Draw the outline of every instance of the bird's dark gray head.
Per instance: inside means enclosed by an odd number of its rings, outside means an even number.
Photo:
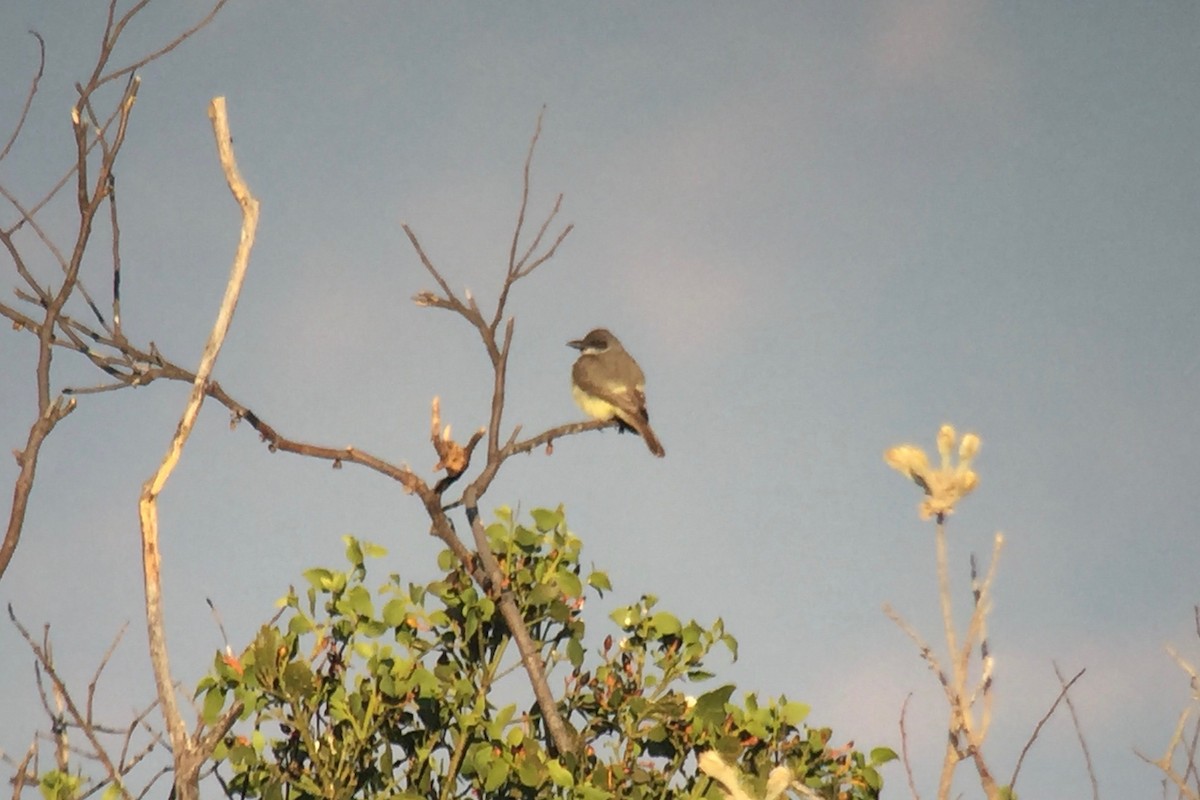
[[[598,328],[590,331],[584,338],[568,342],[568,346],[572,347],[586,353],[596,353],[603,352],[614,346],[619,348],[620,344],[616,337],[609,331],[603,328]]]

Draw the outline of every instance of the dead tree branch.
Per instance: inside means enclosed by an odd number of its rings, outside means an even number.
[[[207,735],[189,736],[179,711],[169,665],[161,596],[161,561],[157,509],[157,499],[178,462],[197,418],[205,395],[205,388],[232,320],[248,266],[257,227],[259,204],[250,192],[237,167],[223,97],[212,100],[209,111],[220,160],[231,192],[242,209],[243,219],[239,243],[225,294],[195,377],[192,391],[178,426],[159,467],[143,486],[139,507],[142,536],[147,625],[150,655],[160,702],[172,748],[175,766],[175,797],[179,800],[197,800],[200,769],[241,709],[236,703]]]
[[[500,333],[512,287],[554,256],[573,228],[570,224],[552,232],[563,201],[561,196],[527,243],[525,230],[531,187],[532,161],[541,128],[540,116],[525,159],[520,207],[504,277],[494,311],[485,316],[473,296],[456,296],[408,226],[403,226],[419,258],[441,291],[418,294],[416,303],[452,310],[476,328],[493,368],[493,389],[487,424],[472,436],[438,480],[428,482],[409,469],[352,446],[330,447],[286,437],[210,379],[204,363],[194,372],[164,357],[153,343],[139,345],[126,339],[120,325],[120,232],[113,190],[113,165],[123,145],[138,85],[134,70],[172,49],[210,20],[227,1],[219,0],[196,26],[149,56],[125,67],[110,68],[113,49],[132,17],[147,4],[143,0],[119,17],[111,1],[96,67],[86,84],[81,85],[73,113],[77,164],[39,201],[27,207],[0,187],[19,215],[16,225],[0,231],[0,243],[6,248],[27,288],[16,296],[29,308],[0,303],[0,314],[39,338],[38,416],[18,460],[22,465],[5,542],[0,549],[0,576],[16,547],[33,483],[39,446],[57,422],[74,408],[75,395],[146,385],[158,379],[185,381],[193,385],[192,400],[159,472],[144,486],[142,508],[147,613],[156,673],[168,733],[178,758],[189,743],[174,701],[162,627],[155,500],[170,473],[203,397],[211,397],[229,410],[234,423],[246,419],[270,448],[326,460],[336,467],[353,462],[396,480],[406,491],[418,495],[430,518],[431,528],[485,589],[497,596],[503,616],[516,639],[549,730],[559,751],[572,751],[575,745],[552,702],[538,652],[520,617],[520,609],[487,568],[488,555],[469,548],[457,534],[446,512],[466,504],[469,520],[478,519],[478,504],[507,458],[545,445],[548,451],[556,438],[614,424],[594,421],[562,424],[522,440],[518,426],[502,437],[508,362],[515,326],[511,316]],[[112,320],[107,320],[80,280],[79,270],[97,212],[107,200],[112,240]],[[80,224],[69,255],[60,251],[35,217],[74,176]],[[68,387],[52,402],[49,367],[55,348],[67,348],[89,360],[109,378],[96,386]],[[36,279],[12,239],[13,231],[27,223],[62,267],[65,279],[57,293]],[[105,119],[97,113],[93,99],[100,86],[127,76],[127,87],[115,110]],[[466,473],[486,436],[483,463],[468,487],[454,500],[444,496]],[[77,294],[86,302],[97,323],[86,324],[65,310],[67,299]]]
[[[166,54],[209,23],[228,0],[217,0],[201,20],[161,48],[121,68],[109,69],[124,27],[146,6],[148,0],[140,0],[118,19],[116,15],[116,0],[110,0],[105,30],[91,76],[85,83],[75,85],[78,96],[71,113],[76,149],[74,163],[65,176],[38,202],[27,208],[11,191],[0,185],[0,193],[18,213],[17,223],[0,229],[0,244],[8,253],[21,280],[29,287],[36,309],[33,315],[14,315],[15,309],[0,305],[0,313],[36,335],[38,342],[35,379],[36,410],[23,448],[13,453],[19,467],[3,539],[0,543],[0,579],[5,574],[18,546],[35,481],[42,444],[55,428],[75,407],[75,400],[62,393],[55,397],[50,383],[53,352],[68,301],[78,293],[93,310],[106,334],[112,335],[79,277],[83,259],[91,240],[96,216],[106,199],[110,202],[112,230],[117,237],[116,213],[112,198],[115,164],[124,143],[139,83],[134,71]],[[35,218],[74,174],[78,217],[69,256],[65,254]],[[27,259],[13,240],[14,232],[27,223],[62,269],[63,279],[56,292],[36,279]],[[9,154],[22,132],[45,69],[45,48],[41,35],[33,33],[39,44],[39,63],[15,126],[0,154],[0,160]],[[104,124],[99,126],[93,103],[102,85],[128,75],[127,85]],[[90,158],[98,144],[102,150],[92,178]],[[114,296],[114,314],[120,309]]]
[[[1176,726],[1161,757],[1154,760],[1135,748],[1135,754],[1145,762],[1158,768],[1164,776],[1164,798],[1166,794],[1167,781],[1175,787],[1178,797],[1188,800],[1200,800],[1200,768],[1197,761],[1197,751],[1200,746],[1200,721],[1197,712],[1200,707],[1200,673],[1192,663],[1182,657],[1173,646],[1167,645],[1167,651],[1189,678],[1189,687],[1191,691],[1191,701],[1180,713]],[[1200,606],[1195,606],[1194,611],[1196,633],[1200,638]],[[1177,754],[1182,757],[1182,766],[1176,767]]]
[[[50,642],[48,625],[44,628],[41,641],[37,642],[17,617],[13,607],[8,605],[8,617],[35,657],[35,676],[43,708],[50,722],[50,740],[54,743],[56,768],[63,774],[69,774],[72,756],[99,763],[105,778],[81,792],[80,797],[85,797],[107,787],[114,787],[123,799],[133,800],[124,779],[155,747],[155,735],[151,731],[151,740],[131,753],[134,736],[148,713],[156,704],[151,705],[123,727],[105,725],[96,720],[93,710],[96,687],[105,668],[123,633],[119,632],[101,660],[88,687],[86,703],[81,707],[58,672]],[[38,783],[36,764],[33,774],[28,772],[28,764],[36,759],[36,739],[30,752],[17,768],[13,782],[17,798],[23,786]],[[69,730],[78,730],[84,737],[86,747],[69,744]],[[119,756],[114,757],[104,739],[117,738],[120,748]],[[43,674],[51,681],[49,694],[42,680]]]
[[[921,657],[937,676],[945,694],[948,706],[947,741],[939,781],[937,797],[942,800],[950,797],[954,773],[959,762],[969,759],[973,761],[985,794],[989,798],[999,797],[1000,789],[984,757],[983,746],[991,723],[993,659],[990,655],[985,623],[991,606],[991,590],[1004,537],[998,533],[994,540],[991,560],[986,576],[980,582],[974,558],[971,563],[973,609],[960,645],[953,614],[944,516],[939,516],[936,532],[936,553],[940,604],[950,669],[944,669],[934,651],[908,623],[888,604],[883,610],[917,645]],[[977,647],[979,651],[979,675],[976,683],[971,682],[971,656]],[[982,699],[982,711],[976,716],[976,705]]]
[[[1035,726],[1029,738],[1023,747],[1016,762],[1012,776],[1009,782],[1009,786],[1015,789],[1016,783],[1024,758],[1032,747],[1045,724],[1052,717],[1060,702],[1067,698],[1069,690],[1074,683],[1083,676],[1086,670],[1081,668],[1069,681],[1061,682],[1060,692],[1042,717]]]
[[[518,441],[519,425],[502,441],[502,418],[505,406],[508,359],[515,329],[515,319],[510,316],[499,334],[511,288],[551,258],[573,228],[570,224],[563,227],[548,247],[540,248],[561,207],[561,194],[530,243],[519,256],[529,200],[532,162],[541,129],[540,113],[524,164],[521,200],[505,274],[491,318],[486,318],[469,292],[462,300],[453,291],[408,224],[401,225],[423,266],[442,292],[423,291],[413,298],[417,305],[445,309],[465,319],[477,331],[493,368],[493,385],[488,426],[485,462],[458,500],[446,505],[441,495],[465,471],[466,465],[446,477],[425,500],[433,523],[433,532],[459,553],[460,544],[445,511],[463,504],[470,524],[479,561],[463,560],[478,582],[495,600],[515,642],[553,745],[561,753],[575,753],[579,746],[578,736],[561,716],[546,678],[545,664],[540,650],[528,630],[516,599],[503,584],[503,576],[480,520],[478,504],[508,457],[551,442],[558,436],[604,427],[606,423],[577,423],[553,428],[526,440]],[[469,463],[475,439],[464,449]]]
[[[0,151],[0,162],[6,157],[19,137],[27,118],[34,99],[38,91],[40,81],[44,74],[45,62],[45,42],[42,36],[34,30],[28,32],[36,39],[39,49],[39,65],[31,81],[29,90],[16,123],[11,134],[5,145]]]

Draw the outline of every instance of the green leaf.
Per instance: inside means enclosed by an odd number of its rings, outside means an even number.
[[[810,706],[803,703],[792,701],[788,701],[783,704],[781,708],[781,715],[784,722],[789,725],[796,726],[806,718],[811,710]]]
[[[617,608],[608,615],[619,627],[626,631],[630,631],[637,627],[642,618],[640,610],[637,606],[626,606],[628,607]]]
[[[553,782],[557,785],[566,788],[572,788],[575,782],[572,773],[555,760],[549,760],[546,764],[547,769]]]
[[[513,539],[517,544],[523,548],[530,549],[535,548],[540,542],[543,536],[537,530],[528,528],[524,526],[518,526],[513,533]]]
[[[80,781],[78,777],[57,770],[53,770],[43,774],[40,780],[40,789],[45,800],[70,800],[77,796]]]
[[[667,612],[657,612],[651,619],[650,623],[652,628],[660,636],[678,635],[682,629],[682,625],[679,619],[674,615]]]
[[[561,506],[558,510],[553,510],[534,508],[530,513],[538,530],[544,532],[549,532],[555,529],[564,522]]]
[[[372,558],[380,558],[386,555],[388,551],[384,546],[366,542],[362,542],[361,545],[366,556]]]
[[[437,566],[443,571],[447,572],[451,571],[458,562],[457,558],[452,551],[448,549],[441,550],[437,557]]]
[[[509,538],[511,525],[497,522],[489,525],[485,531],[490,542],[504,542]]]
[[[322,568],[311,568],[302,573],[308,582],[315,588],[322,591],[326,591],[332,586],[333,580],[333,574],[330,570]]]
[[[611,591],[612,587],[610,580],[605,572],[599,571],[592,571],[587,578],[588,585],[600,591]]]
[[[350,564],[355,567],[363,567],[363,552],[358,540],[351,536],[347,535],[342,538],[346,544],[345,557]]]
[[[284,690],[294,697],[303,695],[313,686],[313,674],[308,664],[299,661],[289,663],[284,669],[281,682]]]
[[[493,719],[488,722],[487,727],[487,731],[490,738],[495,739],[500,739],[503,733],[505,728],[511,720],[515,713],[516,708],[515,704],[509,704],[495,711]],[[511,730],[521,730],[518,728],[512,728]],[[510,741],[509,744],[516,744]]]
[[[556,580],[563,594],[572,598],[581,596],[583,591],[581,582],[578,576],[566,568],[562,568],[556,574]]]
[[[361,621],[357,629],[358,633],[369,638],[377,638],[381,636],[389,630],[389,626],[379,620],[371,619]]]
[[[400,598],[391,598],[384,606],[381,612],[382,620],[390,627],[398,627],[404,623],[407,618],[409,610],[409,604],[404,600]]]
[[[895,751],[887,747],[876,747],[871,750],[869,756],[871,765],[880,765],[897,759],[898,755]]]
[[[351,610],[356,614],[360,616],[370,618],[373,614],[373,605],[371,596],[369,590],[360,585],[356,585],[349,590],[345,598],[346,607]]]
[[[492,759],[486,768],[486,775],[484,783],[484,787],[486,791],[490,792],[494,791],[504,783],[508,776],[510,767],[502,758],[497,757]]]
[[[721,636],[720,640],[727,648],[731,652],[732,660],[736,662],[738,657],[738,642],[731,634],[726,634]]]
[[[573,667],[577,668],[581,666],[583,662],[585,653],[582,645],[577,638],[572,638],[568,640],[566,648],[567,652],[567,656],[569,661]]]
[[[727,713],[725,707],[736,688],[733,684],[727,684],[711,691],[704,693],[697,699],[692,711],[694,718],[711,725],[718,725],[724,722]]]
[[[559,592],[556,587],[546,584],[538,584],[528,593],[527,600],[529,606],[538,606],[546,604],[554,600],[558,596]]]
[[[519,761],[517,765],[518,779],[524,786],[531,787],[537,787],[541,785],[545,782],[546,772],[538,759],[528,757]]]
[[[224,706],[225,698],[225,692],[218,687],[214,686],[205,693],[202,715],[205,722],[211,724],[216,722]]]

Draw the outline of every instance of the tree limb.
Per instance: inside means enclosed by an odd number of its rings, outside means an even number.
[[[166,454],[155,473],[144,483],[139,504],[139,515],[141,522],[147,626],[150,655],[160,702],[175,761],[175,800],[198,800],[198,771],[218,740],[210,735],[195,740],[188,734],[179,711],[169,665],[161,596],[161,561],[157,512],[157,499],[178,462],[197,418],[206,393],[205,388],[230,325],[248,266],[257,226],[259,203],[251,194],[237,167],[228,126],[224,98],[218,97],[211,102],[209,110],[220,160],[230,189],[242,210],[243,218],[240,239],[227,286],[213,329],[203,351],[191,394]],[[230,715],[226,724],[231,724],[235,715]]]

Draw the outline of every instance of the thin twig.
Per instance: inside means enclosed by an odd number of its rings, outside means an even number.
[[[1095,800],[1099,800],[1099,790],[1098,783],[1090,753],[1074,704],[1069,694],[1065,692],[1063,696],[1072,720],[1073,725],[1084,756],[1087,772],[1092,788],[1092,795]],[[1057,663],[1053,663],[1054,670],[1061,686],[1065,689],[1067,685],[1064,677]]]
[[[912,698],[911,691],[903,702],[899,719],[899,727],[901,738],[901,747],[902,761],[913,800],[921,800],[916,786],[909,754],[908,737],[905,723],[908,706]]]
[[[1024,758],[1032,747],[1045,723],[1050,719],[1058,705],[1067,695],[1070,688],[1085,673],[1086,669],[1080,669],[1070,680],[1062,684],[1059,692],[1054,701],[1036,725],[1030,737],[1022,749],[1018,758],[1008,785],[1014,790]]]
[[[229,0],[217,0],[207,14],[196,23],[167,44],[132,63],[96,79],[94,86],[98,87],[135,71],[170,52],[209,24]],[[141,1],[127,12],[111,36],[106,36],[106,39],[111,39],[111,45],[115,45],[116,38],[130,19],[146,5],[149,0],[139,0]],[[111,3],[115,7],[115,0]]]
[[[102,673],[112,656],[128,626],[127,622],[122,624],[99,663],[88,686],[86,709],[89,723],[93,720],[94,695]]]
[[[27,630],[17,618],[11,604],[8,607],[9,618],[33,653],[40,667],[50,680],[56,697],[61,703],[69,719],[83,734],[93,751],[91,755],[102,765],[109,781],[118,787],[124,800],[132,800],[120,781],[121,773],[98,737],[98,728],[85,718],[74,701],[68,689],[57,673],[48,645],[48,631],[44,631],[44,638],[42,646],[35,642]],[[52,720],[60,720],[60,714],[50,711],[43,690],[42,694],[43,706]],[[61,762],[62,755],[60,752],[60,770],[65,767]],[[62,723],[58,723],[52,727],[58,728]],[[56,739],[61,743],[61,735]]]
[[[39,65],[31,81],[23,106],[13,130],[5,145],[0,151],[0,162],[7,156],[20,134],[27,119],[33,101],[38,91],[39,83],[44,74],[45,60],[45,41],[37,31],[31,30],[27,32],[37,40],[39,51]]]
[[[12,800],[20,800],[24,788],[28,785],[36,786],[39,782],[36,768],[37,752],[37,741],[35,737],[25,755],[17,765],[12,781],[13,787]],[[28,771],[30,762],[34,764],[34,770],[31,775]]]
[[[524,164],[522,179],[522,195],[510,249],[506,278],[499,296],[495,313],[488,328],[494,337],[505,308],[508,292],[519,268],[516,258],[516,252],[523,227],[528,203],[531,182],[530,177],[533,156],[540,136],[545,105],[539,112]]]
[[[948,677],[939,662],[931,647],[927,644],[910,624],[900,616],[896,610],[886,602],[883,607],[884,613],[896,624],[901,628],[917,646],[921,657],[935,674],[947,695],[948,699],[952,699],[952,688]]]

